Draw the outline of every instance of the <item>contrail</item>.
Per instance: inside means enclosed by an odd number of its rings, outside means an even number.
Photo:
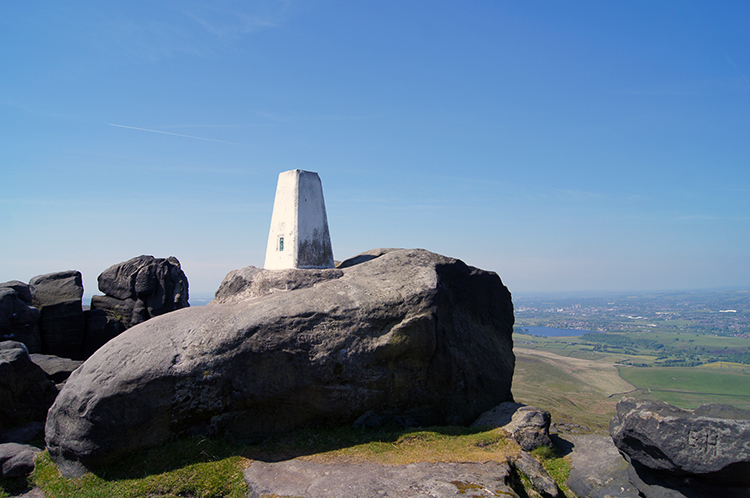
[[[170,132],[155,130],[123,125],[117,124],[109,123],[107,124],[111,126],[142,131],[164,134],[181,137],[214,142],[235,145],[240,145],[238,144],[221,140],[199,137],[181,134]]]

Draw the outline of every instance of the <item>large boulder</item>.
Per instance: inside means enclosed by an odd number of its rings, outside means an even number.
[[[113,318],[121,323],[125,329],[159,315],[189,306],[188,282],[179,262],[175,257],[164,258],[142,255],[112,266],[98,276],[98,288],[106,296],[93,296],[90,308],[104,310]]]
[[[82,359],[82,350],[85,331],[85,323],[81,301],[83,294],[82,276],[80,272],[73,270],[36,276],[29,282],[34,306],[41,312],[39,325],[41,340],[41,353],[75,359]]]
[[[37,353],[41,351],[41,340],[38,325],[40,314],[39,310],[33,306],[31,291],[29,285],[19,281],[11,281],[0,284],[0,341],[12,340],[24,343],[30,352]]]
[[[460,261],[423,250],[391,250],[372,260],[343,269],[284,271],[290,290],[280,289],[277,271],[246,270],[230,274],[216,293],[221,297],[208,306],[178,310],[135,326],[103,346],[71,375],[47,417],[46,438],[50,454],[66,475],[75,475],[133,450],[153,446],[176,436],[199,433],[255,438],[309,424],[334,423],[469,424],[481,413],[503,401],[512,400],[511,383],[514,366],[512,347],[513,310],[510,293],[496,274],[470,267]],[[233,300],[250,289],[248,298]]]
[[[686,478],[692,483],[710,481],[717,484],[746,487],[750,485],[750,412],[725,405],[704,405],[693,411],[684,410],[662,402],[642,401],[631,398],[625,398],[617,404],[617,414],[610,422],[610,434],[615,444],[636,470],[642,473],[644,482],[651,482],[654,475],[664,478]]]
[[[552,447],[553,445],[550,435],[551,416],[548,411],[519,403],[511,402],[504,402],[482,414],[472,425],[472,427],[503,427],[524,451],[530,451],[542,446]]]
[[[5,341],[0,343],[0,430],[32,421],[44,421],[49,407],[51,406],[58,392],[54,384],[40,367],[33,363],[24,344],[16,341]]]

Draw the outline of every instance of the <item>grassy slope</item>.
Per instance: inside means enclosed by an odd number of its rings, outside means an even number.
[[[517,401],[536,406],[550,411],[555,424],[573,424],[585,426],[596,432],[607,433],[609,420],[614,414],[616,402],[621,398],[617,394],[635,390],[634,386],[623,380],[613,364],[577,358],[567,357],[543,351],[515,348],[516,368],[513,380],[513,394]]]

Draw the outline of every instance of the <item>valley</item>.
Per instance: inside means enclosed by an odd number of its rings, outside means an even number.
[[[624,393],[642,399],[661,400],[689,410],[705,403],[723,403],[750,410],[750,293],[744,290],[718,290],[631,294],[611,294],[592,297],[576,296],[530,296],[514,297],[516,312],[514,344],[517,360],[513,389],[516,400],[549,409],[560,428],[576,430],[576,424],[597,432],[604,432],[615,405]],[[539,333],[531,335],[526,327],[550,327],[571,329],[571,337],[546,337]],[[594,331],[579,335],[581,330]]]

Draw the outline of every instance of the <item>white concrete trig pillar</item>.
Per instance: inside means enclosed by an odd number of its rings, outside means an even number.
[[[317,173],[295,169],[280,173],[275,197],[264,267],[268,269],[311,268],[334,268],[334,262],[321,181]]]

